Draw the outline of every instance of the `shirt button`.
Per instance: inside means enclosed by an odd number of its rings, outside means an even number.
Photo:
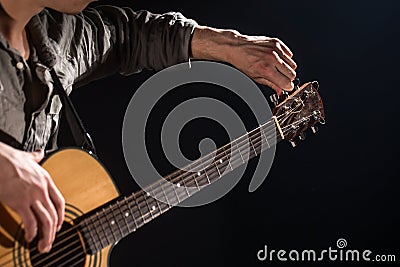
[[[24,69],[24,64],[22,62],[18,62],[16,65],[17,69],[21,70]]]

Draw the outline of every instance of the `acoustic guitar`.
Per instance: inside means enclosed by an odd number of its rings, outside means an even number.
[[[8,207],[0,203],[0,267],[13,266],[23,266],[48,267],[52,266],[87,267],[108,266],[108,257],[114,244],[123,238],[197,192],[221,178],[221,174],[228,173],[282,140],[288,140],[293,144],[296,137],[304,140],[303,132],[309,128],[316,132],[316,124],[325,122],[323,103],[317,90],[319,86],[317,82],[310,82],[299,87],[290,95],[286,95],[283,99],[273,98],[276,103],[271,120],[215,151],[212,158],[201,158],[191,164],[196,165],[208,160],[208,166],[196,172],[178,170],[144,189],[127,196],[120,196],[110,175],[97,158],[86,151],[76,148],[61,149],[50,156],[41,164],[50,174],[66,201],[66,213],[63,227],[58,233],[49,253],[39,253],[35,241],[28,245],[24,239],[24,230],[19,216]],[[184,169],[191,170],[191,165]],[[169,186],[172,182],[176,186]]]

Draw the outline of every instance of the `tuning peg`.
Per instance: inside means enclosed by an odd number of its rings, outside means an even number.
[[[293,148],[297,146],[297,143],[295,141],[291,140],[289,140],[289,141]]]
[[[294,90],[295,90],[299,89],[300,81],[300,80],[297,76],[293,81],[294,86]]]
[[[279,98],[277,94],[272,94],[270,97],[271,102],[276,106],[277,106],[279,102]]]
[[[318,132],[318,130],[319,130],[317,126],[312,126],[311,129],[314,134]]]
[[[316,90],[320,89],[319,88],[319,83],[317,81],[313,81],[312,84],[313,88]]]
[[[306,135],[305,132],[301,132],[303,133],[300,133],[299,138],[302,142],[303,141],[306,139]]]
[[[282,96],[285,98],[291,97],[290,96],[289,92],[285,91],[282,91]]]

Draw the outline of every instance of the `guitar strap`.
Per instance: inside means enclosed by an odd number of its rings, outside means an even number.
[[[54,83],[55,90],[55,94],[59,96],[61,101],[63,105],[63,111],[66,118],[73,137],[74,141],[77,146],[82,148],[94,154],[96,154],[95,146],[89,134],[84,127],[82,122],[79,117],[79,116],[70,99],[64,89],[54,69],[49,70]],[[19,149],[23,149],[22,145],[13,137],[0,129],[0,141],[5,143],[15,148]]]
[[[80,147],[92,153],[96,154],[95,146],[89,134],[84,127],[82,122],[80,118],[69,97],[65,91],[53,67],[50,72],[54,85],[55,90],[55,94],[59,96],[61,101],[63,105],[63,112],[66,118],[74,140],[75,144]]]
[[[0,131],[0,141],[17,149],[18,149],[22,150],[23,148],[21,144],[13,137],[5,132],[1,130]]]

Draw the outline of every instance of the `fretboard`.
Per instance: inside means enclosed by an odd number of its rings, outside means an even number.
[[[86,216],[79,222],[80,229],[85,238],[88,249],[88,253],[95,253],[111,244],[115,243],[157,217],[188,198],[205,187],[220,179],[223,175],[227,174],[274,145],[281,140],[281,136],[277,133],[274,119],[251,131],[209,154],[198,159],[181,170],[176,171],[143,189],[129,196],[117,199],[106,205],[97,209]]]

